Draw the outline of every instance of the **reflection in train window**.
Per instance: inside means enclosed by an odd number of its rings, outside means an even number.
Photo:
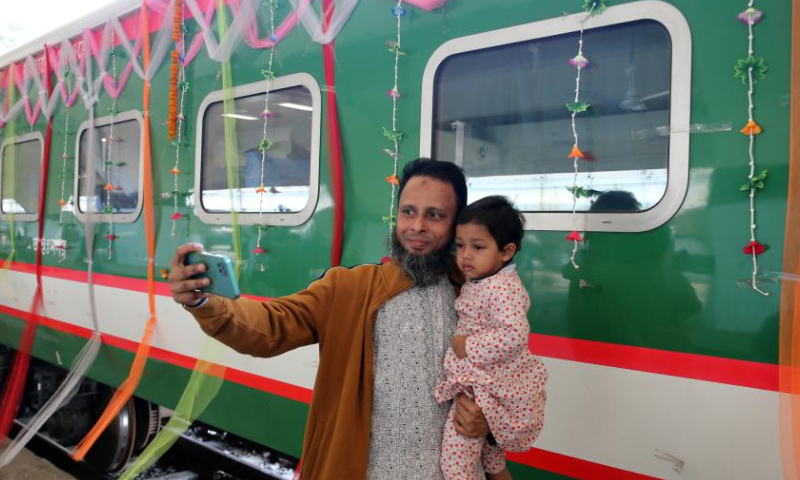
[[[470,201],[492,194],[508,195],[521,210],[529,212],[565,212],[573,209],[573,164],[567,157],[573,144],[569,113],[565,106],[575,95],[575,69],[565,61],[576,54],[578,31],[553,36],[455,54],[444,60],[436,71],[433,90],[433,126],[432,151],[435,158],[452,161],[462,166],[468,176]],[[584,150],[591,158],[580,163],[577,184],[584,189],[576,205],[577,211],[599,211],[591,205],[600,192],[622,190],[632,193],[640,205],[639,210],[649,210],[663,198],[667,189],[670,146],[670,127],[672,44],[669,32],[661,23],[651,20],[641,20],[587,30],[584,35],[584,54],[593,62],[581,74],[581,99],[591,104],[589,112],[577,116],[577,127]]]
[[[303,85],[270,91],[267,125],[268,150],[260,149],[264,133],[264,92],[235,98],[235,112],[226,115],[236,120],[236,147],[238,156],[231,166],[234,174],[229,179],[226,155],[224,111],[222,100],[209,104],[203,115],[201,182],[201,204],[203,211],[211,213],[228,213],[233,210],[246,213],[295,213],[303,211],[309,202],[312,185],[312,119],[314,108],[311,91]]]
[[[0,184],[0,210],[4,218],[10,213],[14,213],[17,220],[36,220],[38,216],[38,200],[42,167],[43,141],[40,133],[30,133],[4,142],[2,148],[2,164],[0,164],[0,176],[3,180]]]
[[[141,209],[142,167],[142,136],[141,115],[137,112],[125,112],[116,115],[112,122],[111,116],[96,120],[94,131],[90,131],[86,122],[82,125],[79,134],[79,140],[77,170],[77,190],[78,194],[77,211],[78,215],[92,214],[113,215],[115,222],[133,222]],[[94,175],[94,186],[92,192],[88,192],[90,182],[87,175]],[[93,153],[93,172],[87,173],[90,161],[89,153]]]

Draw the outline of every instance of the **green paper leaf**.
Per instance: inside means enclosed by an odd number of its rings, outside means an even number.
[[[590,106],[590,104],[583,102],[575,102],[573,103],[567,103],[566,106],[568,110],[574,113],[580,113],[584,112],[588,110]]]
[[[269,139],[265,139],[260,142],[259,146],[259,150],[263,152],[268,150],[272,147],[272,143]]]
[[[384,224],[386,224],[391,227],[394,227],[396,224],[396,217],[393,215],[385,215],[387,216],[382,216],[382,220]]]
[[[387,127],[382,127],[383,133],[384,136],[388,139],[393,142],[397,141],[398,142],[403,140],[404,135],[402,132],[396,131],[392,131],[386,128]]]
[[[760,180],[759,180],[755,182],[754,185],[756,188],[761,189],[764,187],[764,182]]]
[[[583,9],[584,11],[593,15],[597,15],[603,12],[607,7],[604,0],[584,0]]]
[[[734,68],[735,73],[735,77],[740,79],[742,83],[747,85],[749,81],[749,77],[748,73],[752,67],[752,74],[753,84],[757,83],[761,79],[765,78],[768,67],[763,58],[750,55],[746,58],[738,61]]]
[[[750,190],[751,186],[751,184],[750,183],[746,183],[740,187],[740,191],[744,191],[747,192]]]
[[[395,43],[388,48],[388,51],[398,56],[403,56],[407,54],[401,50],[400,47],[399,43]]]
[[[276,79],[276,75],[274,71],[267,69],[262,69],[261,71],[261,75],[267,80],[274,80]]]

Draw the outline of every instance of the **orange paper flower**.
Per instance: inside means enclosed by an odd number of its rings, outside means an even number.
[[[585,158],[585,154],[579,149],[577,145],[572,148],[572,149],[568,157],[569,158]]]
[[[178,167],[173,167],[170,172],[174,175],[180,174],[181,172]]]
[[[67,202],[63,199],[60,199],[58,202],[59,205],[64,206],[66,203]]]
[[[264,185],[260,185],[256,190],[256,193],[266,193],[267,191]]]
[[[386,181],[390,184],[395,186],[399,185],[399,181],[396,175],[394,174],[390,175],[392,176],[386,177]]]
[[[114,186],[109,182],[104,186],[104,190],[113,190],[114,188]]]
[[[747,136],[754,135],[758,135],[762,133],[762,128],[753,120],[749,120],[745,126],[741,129],[741,133]]]

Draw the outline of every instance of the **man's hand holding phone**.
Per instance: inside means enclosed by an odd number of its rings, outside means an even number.
[[[191,278],[207,271],[207,266],[202,263],[191,265],[185,265],[186,256],[190,253],[195,252],[199,252],[203,250],[203,245],[196,243],[189,243],[181,246],[177,248],[172,260],[168,280],[170,283],[172,296],[174,301],[180,304],[190,306],[195,305],[204,299],[210,297],[211,293],[199,291],[203,288],[208,287],[211,283],[210,278]]]

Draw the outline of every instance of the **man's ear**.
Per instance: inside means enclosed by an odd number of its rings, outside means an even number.
[[[501,259],[505,262],[510,261],[514,256],[517,250],[517,246],[513,243],[508,243],[502,248],[501,253]]]

